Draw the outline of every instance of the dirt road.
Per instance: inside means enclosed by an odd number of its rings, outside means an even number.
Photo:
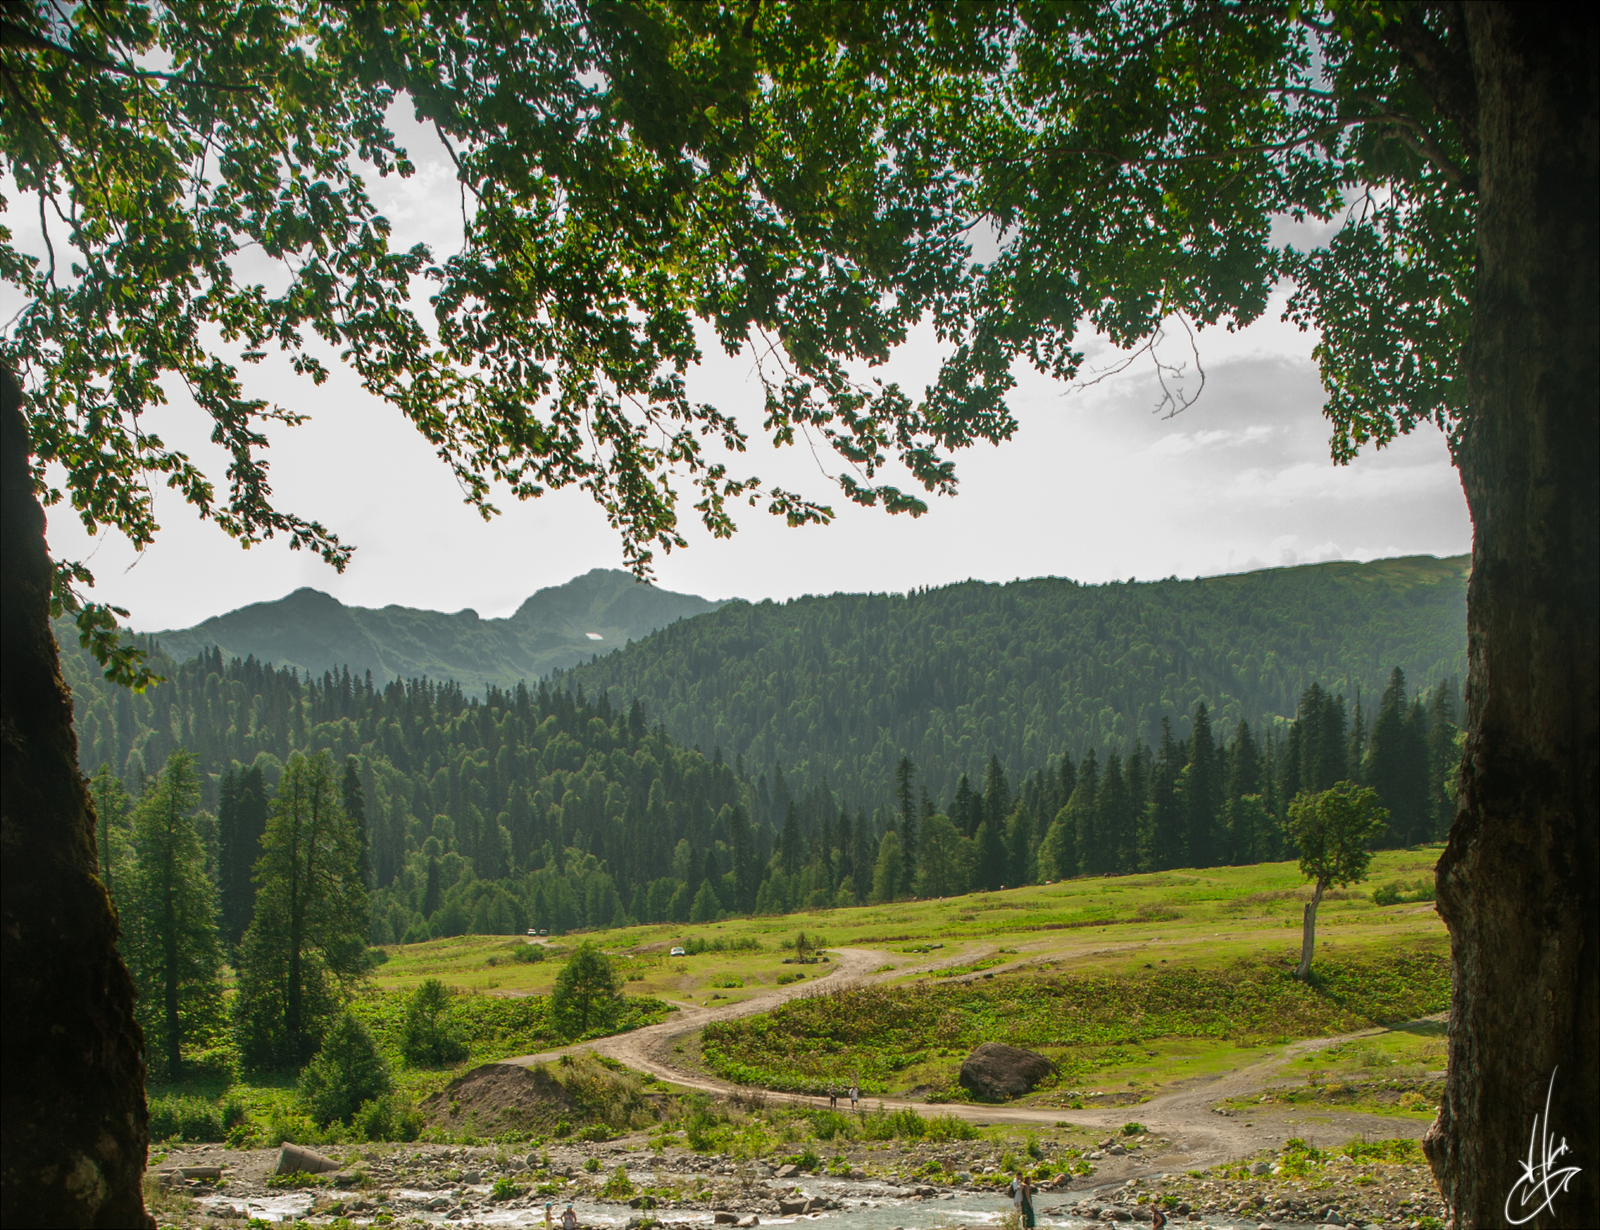
[[[1313,1039],[1270,1049],[1258,1063],[1217,1076],[1192,1080],[1137,1106],[1074,1110],[1049,1107],[942,1104],[936,1111],[986,1125],[1038,1126],[1059,1123],[1113,1131],[1134,1116],[1153,1133],[1174,1141],[1170,1153],[1154,1159],[1156,1166],[1191,1168],[1245,1156],[1297,1136],[1319,1147],[1342,1143],[1359,1133],[1378,1138],[1421,1137],[1428,1124],[1416,1119],[1329,1110],[1305,1111],[1263,1107],[1259,1116],[1219,1115],[1213,1109],[1223,1100],[1250,1096],[1269,1086],[1284,1060],[1350,1038],[1379,1034],[1380,1029],[1334,1038]],[[674,1002],[678,1010],[668,1021],[623,1034],[502,1062],[526,1066],[575,1051],[592,1051],[685,1088],[725,1097],[740,1089],[703,1071],[689,1070],[673,1057],[678,1041],[710,1024],[767,1012],[792,999],[979,960],[988,953],[971,951],[876,976],[873,971],[904,956],[880,950],[842,948],[828,950],[834,959],[831,972],[815,981],[784,987],[731,1004],[716,1007]],[[1099,1168],[1109,1178],[1150,1172],[1152,1165],[1141,1161],[1108,1159]],[[875,1096],[864,1101],[889,1109],[912,1108],[927,1114],[926,1102]],[[825,1108],[827,1099],[772,1092],[771,1098]],[[965,982],[982,976],[974,974],[959,977]]]

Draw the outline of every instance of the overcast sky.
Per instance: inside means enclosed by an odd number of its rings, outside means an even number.
[[[736,414],[752,439],[748,470],[835,506],[833,525],[792,529],[762,511],[739,506],[740,532],[730,541],[713,541],[684,510],[689,548],[656,558],[656,581],[665,588],[713,597],[774,598],[838,591],[901,590],[974,578],[995,581],[1054,574],[1084,581],[1206,575],[1303,562],[1468,552],[1471,530],[1462,492],[1439,433],[1430,427],[1342,468],[1330,463],[1322,393],[1311,356],[1315,338],[1281,322],[1277,300],[1261,321],[1235,334],[1211,329],[1197,338],[1208,381],[1198,403],[1170,420],[1152,412],[1158,396],[1147,365],[1076,391],[1023,370],[1011,406],[1022,427],[1012,442],[959,455],[960,493],[916,520],[850,506],[824,476],[836,459],[800,446],[775,451],[760,434],[762,396],[747,359],[727,358],[708,340],[706,363],[691,376],[691,393]],[[356,606],[403,605],[504,617],[534,591],[597,567],[621,567],[621,547],[600,511],[579,491],[558,492],[525,504],[499,499],[505,514],[487,525],[467,506],[448,472],[398,412],[368,396],[342,371],[320,389],[292,377],[282,363],[263,365],[253,391],[311,416],[304,426],[270,432],[273,487],[280,506],[321,521],[359,549],[343,574],[275,540],[246,551],[163,488],[156,498],[162,533],[141,557],[115,532],[92,541],[63,506],[50,511],[49,542],[55,555],[86,560],[98,578],[93,597],[127,607],[140,631],[177,627],[311,585]],[[421,240],[444,255],[460,244],[460,205],[453,178],[437,151],[405,124],[420,171],[412,180],[371,184],[402,246]],[[188,446],[221,486],[225,467],[198,413],[178,399],[149,417],[165,439]],[[933,375],[939,357],[929,338],[916,336],[892,359],[889,375],[918,390]],[[13,207],[6,219],[22,247],[35,248],[36,219]],[[1091,366],[1104,366],[1116,356],[1087,338]],[[0,320],[20,306],[7,294]]]

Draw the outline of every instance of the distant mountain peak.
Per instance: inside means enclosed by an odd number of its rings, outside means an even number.
[[[180,661],[216,646],[227,657],[247,657],[316,674],[346,666],[358,674],[371,671],[376,682],[424,676],[453,680],[474,689],[490,683],[508,687],[593,658],[595,652],[609,652],[675,621],[717,610],[723,603],[642,584],[626,571],[596,568],[565,583],[537,590],[508,618],[484,619],[471,607],[448,613],[391,604],[381,608],[347,606],[325,591],[303,586],[277,600],[250,604],[186,628],[152,633],[169,655]]]

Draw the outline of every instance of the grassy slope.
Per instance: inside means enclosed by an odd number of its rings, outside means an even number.
[[[619,958],[629,995],[676,1001],[738,1000],[775,988],[780,975],[802,972],[827,989],[826,966],[784,964],[797,930],[824,937],[829,944],[877,950],[892,976],[880,986],[951,994],[965,985],[945,978],[951,967],[1001,975],[965,986],[975,994],[1038,974],[1137,982],[1164,968],[1204,979],[1222,977],[1240,961],[1260,968],[1297,955],[1304,883],[1293,863],[1072,881],[938,901],[908,902],[685,927],[643,926],[586,935]],[[394,1061],[402,995],[429,976],[466,994],[456,1005],[473,1047],[467,1062],[449,1071],[411,1072],[395,1064],[398,1095],[412,1105],[465,1069],[506,1056],[544,1049],[556,1040],[542,1026],[542,1004],[508,1004],[504,998],[546,994],[561,966],[559,951],[533,965],[509,959],[522,938],[474,936],[392,948],[357,1007]],[[1260,1062],[1262,1043],[1319,1032],[1317,1020],[1275,1024],[1278,1032],[1264,1038],[1259,1029],[1178,1030],[1133,1046],[1099,1043],[1055,1051],[1071,1060],[1072,1082],[1042,1091],[1039,1098],[1060,1103],[1137,1100],[1175,1082]],[[1426,1024],[1284,1060],[1285,1099],[1420,1116],[1432,1113],[1433,1095],[1425,1076],[1442,1055],[1439,1029]],[[1438,852],[1424,849],[1378,853],[1368,885],[1325,901],[1319,916],[1319,960],[1348,967],[1392,966],[1394,953],[1425,961],[1448,948],[1444,927],[1430,905],[1374,906],[1369,889],[1396,879],[1412,881],[1429,874]],[[253,1139],[319,1139],[295,1106],[292,1076],[232,1083],[223,1066],[201,1067],[181,1086],[152,1087],[151,1094],[235,1099],[249,1110]],[[946,1086],[959,1056],[935,1054],[891,1071],[895,1089],[923,1082]],[[693,937],[727,943],[755,940],[762,948],[670,958],[667,950]],[[638,1021],[660,1019],[661,1007],[641,1002]],[[1432,974],[1411,990],[1431,996]],[[1330,1029],[1352,1024],[1335,1013],[1326,1023]]]
[[[1178,1081],[1235,1069],[1264,1059],[1262,1046],[1363,1028],[1386,1017],[1440,1011],[1447,997],[1446,931],[1430,904],[1373,905],[1370,889],[1394,880],[1413,881],[1430,875],[1436,848],[1376,854],[1370,881],[1358,891],[1331,894],[1319,910],[1319,959],[1329,976],[1315,995],[1287,981],[1282,966],[1299,954],[1301,904],[1310,895],[1294,863],[1071,881],[940,901],[910,902],[691,926],[643,926],[586,936],[616,955],[629,977],[628,992],[681,1002],[735,1001],[775,989],[782,974],[825,980],[827,967],[784,964],[797,930],[824,937],[831,946],[879,949],[905,1004],[922,997],[965,1013],[965,1026],[953,1032],[927,1022],[827,1063],[808,1053],[807,1028],[775,1012],[755,1021],[775,1023],[784,1041],[756,1040],[764,1061],[739,1067],[750,1054],[723,1041],[705,1061],[730,1075],[797,1089],[859,1074],[869,1088],[896,1091],[923,1084],[948,1093],[967,1045],[1018,1032],[1007,997],[1025,1001],[1034,975],[1074,983],[1078,999],[1101,997],[1150,1016],[1144,1029],[1118,1031],[1116,1010],[1056,1039],[1017,1035],[1017,1042],[1038,1045],[1062,1064],[1064,1081],[1037,1096],[1053,1102],[1138,1101]],[[1326,1052],[1281,1066],[1298,1099],[1415,1114],[1430,1114],[1433,1100],[1426,1073],[1440,1062],[1438,1039],[1424,1027],[1384,1036],[1377,1049]],[[560,963],[509,963],[507,937],[464,937],[396,948],[376,977],[381,985],[401,989],[433,976],[461,988],[514,996],[547,992]],[[671,958],[666,951],[693,938],[729,943],[754,939],[763,949]],[[950,975],[979,971],[1000,976],[974,985],[949,981]],[[1246,981],[1254,988],[1241,1004],[1218,1003]]]
[[[629,993],[709,1003],[713,994],[734,1002],[776,988],[778,975],[802,971],[820,978],[828,967],[784,965],[797,931],[824,937],[829,946],[882,950],[902,981],[935,980],[942,970],[923,971],[931,963],[997,960],[996,970],[1046,962],[1065,970],[1134,973],[1163,960],[1206,968],[1237,960],[1298,954],[1301,905],[1310,895],[1295,863],[1280,863],[1077,880],[953,898],[825,910],[706,924],[656,924],[592,932],[584,936],[620,958]],[[1369,892],[1379,884],[1430,876],[1438,847],[1376,853],[1369,882],[1356,890],[1329,893],[1319,912],[1319,955],[1349,957],[1382,953],[1397,946],[1444,951],[1446,931],[1431,905],[1374,906]],[[560,963],[517,964],[504,959],[512,937],[471,936],[388,948],[390,959],[374,975],[378,986],[408,988],[434,976],[456,988],[512,994],[544,994],[551,987]],[[754,938],[763,949],[671,958],[667,951],[693,937],[728,943]],[[742,989],[716,986],[732,977],[745,981]]]

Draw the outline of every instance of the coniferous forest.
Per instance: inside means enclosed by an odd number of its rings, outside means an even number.
[[[120,901],[137,887],[134,833],[147,798],[192,815],[194,838],[179,861],[214,888],[224,952],[253,943],[260,861],[286,780],[339,780],[329,797],[361,891],[359,929],[370,943],[675,920],[958,893],[1088,874],[1273,860],[1289,856],[1282,820],[1295,794],[1354,779],[1374,786],[1391,814],[1384,846],[1434,840],[1449,826],[1451,772],[1459,756],[1456,685],[1448,675],[1414,690],[1399,663],[1359,703],[1343,690],[1370,656],[1334,599],[1367,593],[1366,626],[1395,657],[1453,665],[1448,618],[1459,596],[1447,570],[1398,561],[1400,584],[1359,575],[1363,566],[1291,570],[1313,583],[1297,602],[1320,613],[1288,636],[1294,604],[1260,604],[1271,585],[1200,588],[1197,582],[1136,587],[959,586],[904,598],[850,598],[728,609],[677,625],[582,672],[471,696],[454,682],[373,680],[345,669],[315,678],[210,651],[179,664],[154,651],[164,682],[139,695],[105,683],[64,635],[85,768],[100,804],[102,869]],[[838,784],[713,743],[709,752],[674,739],[649,703],[598,682],[652,661],[645,683],[676,670],[697,672],[674,709],[681,730],[691,701],[708,704],[726,678],[754,679],[784,653],[798,655],[773,681],[768,702],[814,738],[813,766],[870,726],[874,753],[839,767]],[[954,737],[928,694],[960,684],[958,715],[996,734],[972,772],[919,750]],[[804,646],[861,667],[829,709],[811,701],[842,676],[811,670]],[[1047,599],[1073,601],[1085,591],[1097,600],[1048,644]],[[1043,695],[1052,674],[1067,679],[1051,742]],[[887,732],[922,721],[921,734],[890,758]],[[936,634],[952,610],[968,612],[960,642]],[[725,704],[718,732],[754,701],[744,692]],[[1046,664],[1026,686],[1013,674],[1015,659]],[[1205,611],[1217,589],[1250,609]],[[1156,651],[1155,628],[1185,643],[1183,653]],[[264,1052],[292,1051],[294,1039],[262,1039]],[[755,647],[762,619],[783,628]],[[322,965],[350,959],[331,947]]]

